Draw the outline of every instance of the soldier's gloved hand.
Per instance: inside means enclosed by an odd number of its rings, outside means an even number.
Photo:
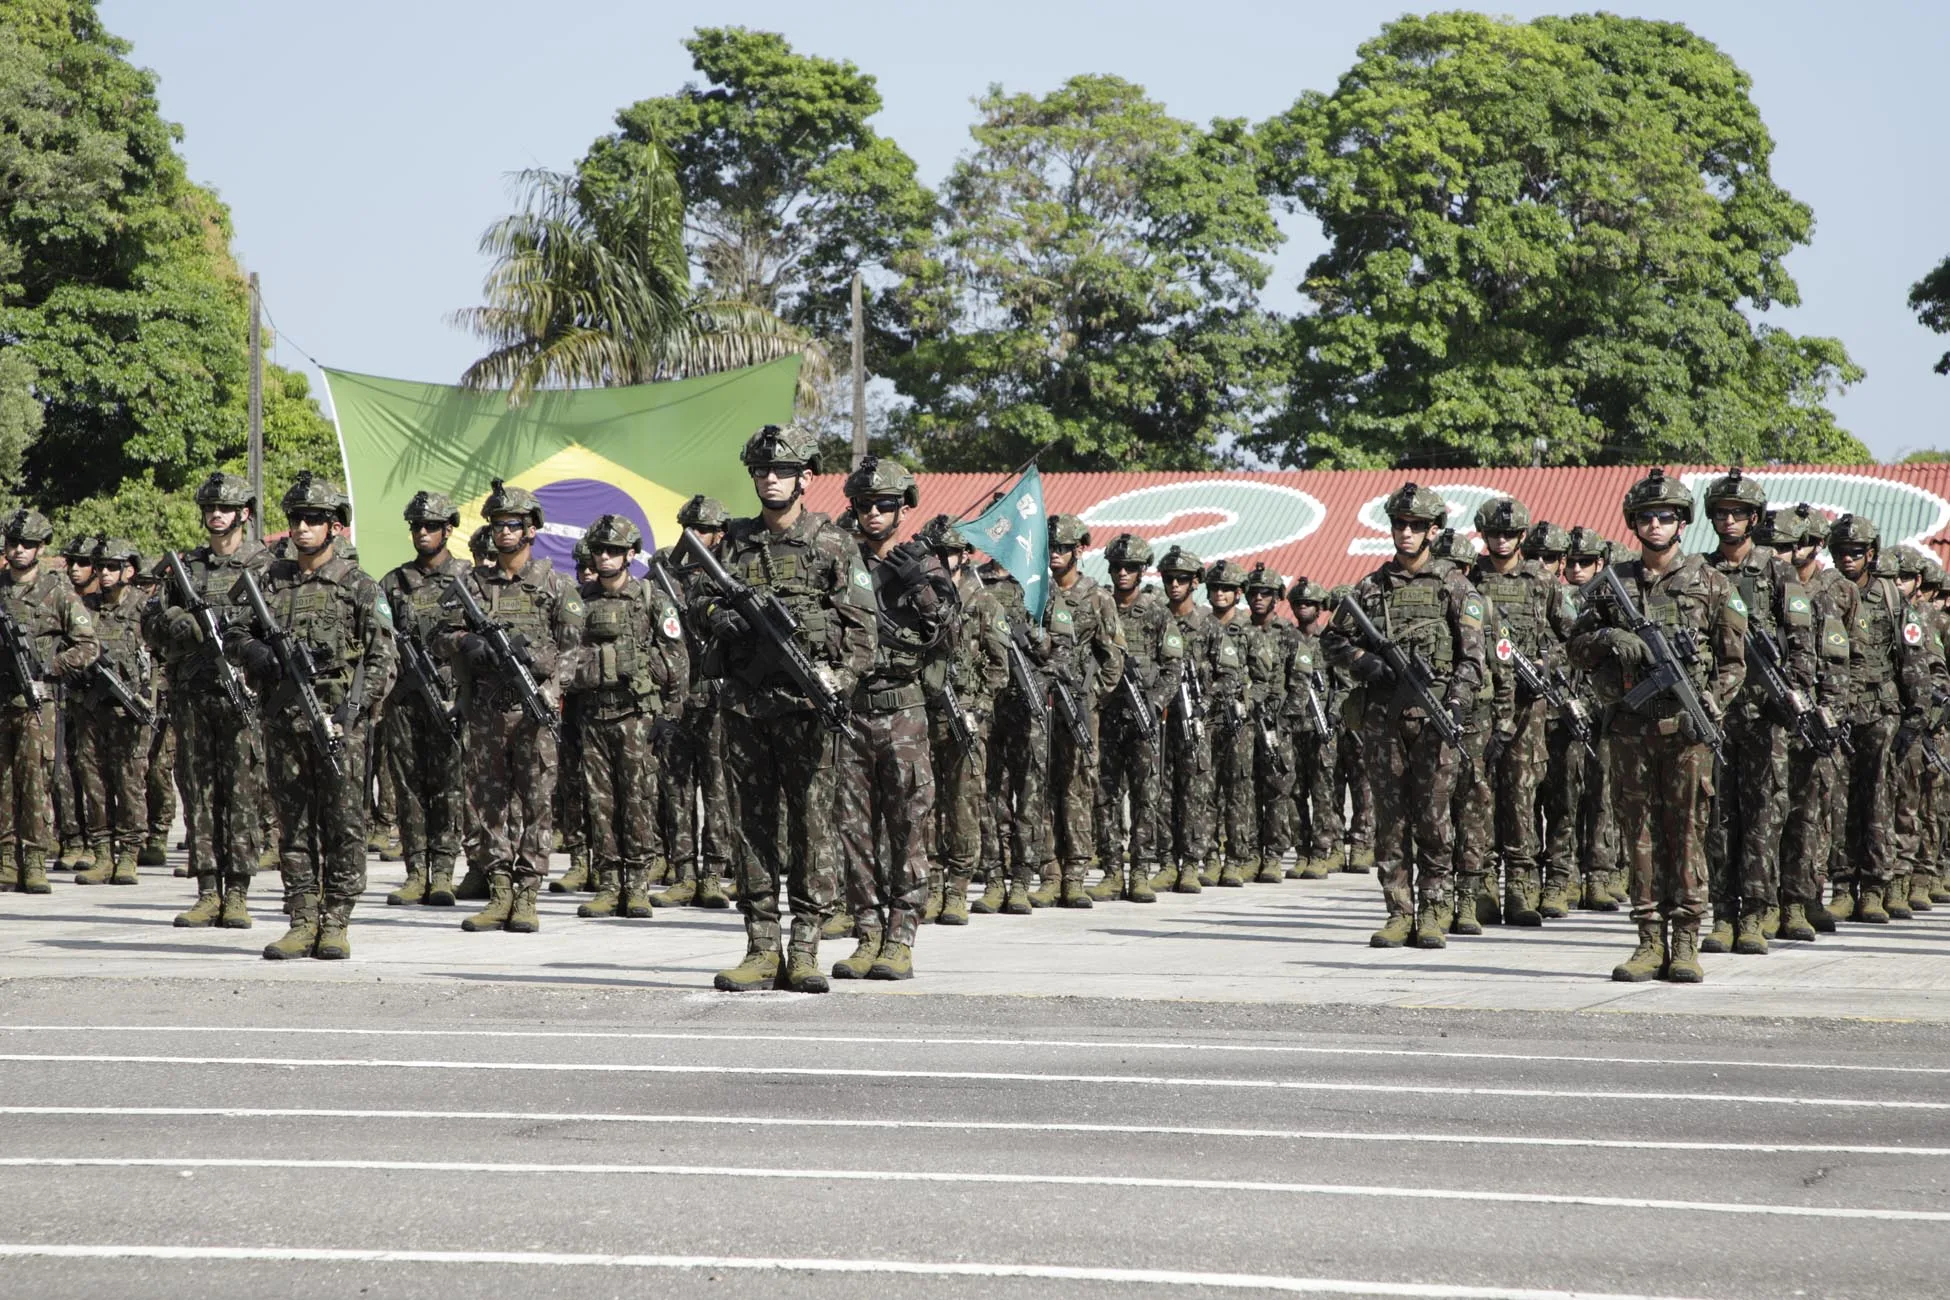
[[[713,637],[722,640],[741,640],[749,634],[751,627],[738,611],[728,606],[717,606],[712,609],[710,617],[710,630]]]
[[[195,617],[187,608],[171,607],[166,610],[164,617],[165,635],[172,644],[181,649],[189,649],[202,640],[202,629]]]
[[[486,638],[477,633],[469,632],[461,638],[460,649],[470,665],[476,672],[485,672],[494,668],[495,658],[493,648]]]
[[[1605,640],[1607,648],[1620,667],[1628,671],[1641,670],[1651,662],[1651,653],[1645,643],[1636,633],[1624,628],[1607,629]]]
[[[924,546],[914,541],[893,548],[889,556],[889,566],[892,577],[902,588],[911,588],[927,586],[929,562],[933,559],[932,553]]]
[[[1363,684],[1371,684],[1379,682],[1392,676],[1390,668],[1380,655],[1372,653],[1366,653],[1355,660],[1352,672],[1357,681]]]
[[[508,643],[516,659],[532,670],[535,666],[530,642],[519,630],[508,633]]]
[[[282,667],[276,652],[270,644],[260,640],[253,639],[243,642],[238,655],[252,680],[266,686],[276,683],[282,677]]]

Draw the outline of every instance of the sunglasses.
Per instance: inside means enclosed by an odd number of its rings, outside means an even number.
[[[1636,518],[1640,523],[1649,522],[1664,525],[1676,524],[1680,517],[1678,511],[1671,509],[1654,509],[1639,512]]]
[[[1111,572],[1118,573],[1142,573],[1146,566],[1138,563],[1122,562],[1108,565]]]
[[[757,465],[750,467],[750,477],[755,480],[774,479],[781,480],[795,478],[803,471],[804,466],[794,463],[775,463],[764,465]]]
[[[856,499],[852,502],[857,514],[876,512],[883,514],[894,514],[905,504],[904,498],[900,496],[883,496],[871,498]]]
[[[415,533],[440,531],[450,526],[445,523],[434,521],[414,521],[409,526],[410,531]]]
[[[527,525],[527,519],[515,518],[517,519],[499,519],[491,521],[489,526],[492,531],[519,531]]]
[[[315,526],[326,525],[334,521],[335,516],[328,512],[324,512],[303,510],[290,513],[287,517],[293,525]]]

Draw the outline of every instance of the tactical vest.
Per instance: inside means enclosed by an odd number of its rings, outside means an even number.
[[[309,650],[318,678],[314,684],[322,702],[332,708],[344,700],[357,665],[365,651],[357,621],[356,569],[348,562],[336,558],[310,576],[301,575],[292,561],[278,561],[261,581],[267,605],[293,640]]]
[[[1288,688],[1283,712],[1295,732],[1312,735],[1318,730],[1309,695],[1319,702],[1330,727],[1333,723],[1330,679],[1318,637],[1304,632],[1298,634],[1289,653],[1286,667]]]
[[[0,600],[4,600],[21,632],[30,640],[41,672],[53,673],[63,633],[60,600],[72,588],[64,575],[43,570],[32,583],[24,585],[13,583],[0,584]],[[26,695],[16,690],[11,673],[0,676],[0,689],[9,692],[5,703],[13,707],[25,707]]]
[[[1450,677],[1454,667],[1454,638],[1447,616],[1446,584],[1442,572],[1425,570],[1399,585],[1389,587],[1382,596],[1380,630],[1411,656],[1418,652],[1425,657],[1438,680]]]
[[[153,663],[140,629],[141,593],[130,591],[113,604],[97,600],[94,609],[96,633],[102,661],[112,668],[139,694],[146,694],[150,687]]]
[[[1213,642],[1209,656],[1211,679],[1208,688],[1215,699],[1245,699],[1249,693],[1252,655],[1250,618],[1241,610],[1230,623],[1220,623],[1215,616]]]
[[[833,629],[830,611],[825,606],[818,568],[820,557],[811,544],[793,537],[774,538],[760,523],[742,536],[734,535],[728,542],[724,563],[727,570],[746,585],[776,595],[798,623],[797,638],[815,662],[830,661]]]
[[[1688,643],[1696,646],[1696,653],[1683,663],[1696,691],[1706,697],[1713,670],[1713,653],[1709,640],[1712,618],[1708,592],[1697,573],[1671,576],[1642,597],[1641,609],[1646,618],[1664,630],[1675,649],[1682,652]],[[1669,691],[1645,712],[1649,716],[1660,716],[1677,712],[1680,707]]]
[[[1861,591],[1854,627],[1851,631],[1851,680],[1854,699],[1858,702],[1877,696],[1884,685],[1894,685],[1895,663],[1903,604],[1900,594],[1891,579],[1875,578]]]
[[[261,586],[271,560],[270,552],[259,543],[246,538],[235,553],[225,557],[217,557],[206,544],[182,555],[184,566],[201,598],[221,614],[231,603],[231,593],[246,570],[256,572]],[[186,648],[166,647],[173,682],[213,692],[218,691],[215,665],[208,650],[198,644]],[[165,579],[161,594],[164,605],[183,606],[181,594],[174,581]]]
[[[651,669],[651,660],[661,652],[654,639],[667,634],[662,624],[666,617],[675,623],[675,614],[658,601],[654,609],[648,587],[632,577],[617,592],[606,591],[598,580],[581,587],[585,610],[583,636],[587,652],[598,664],[598,685],[577,695],[582,718],[601,722],[640,713],[654,715],[661,711],[661,697]]]
[[[1071,671],[1076,681],[1088,683],[1093,674],[1093,664],[1090,648],[1102,633],[1096,602],[1090,598],[1098,588],[1093,580],[1084,575],[1068,589],[1051,581],[1049,601],[1044,614],[1044,624],[1051,637],[1051,663],[1060,661]]]
[[[1513,643],[1533,660],[1540,659],[1551,639],[1543,602],[1539,600],[1539,593],[1545,586],[1536,576],[1520,569],[1503,575],[1479,567],[1471,576],[1475,586],[1490,602]],[[1492,638],[1499,629],[1489,628]]]

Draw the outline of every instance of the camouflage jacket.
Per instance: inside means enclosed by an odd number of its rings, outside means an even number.
[[[307,651],[316,674],[312,684],[321,704],[336,714],[343,727],[376,713],[391,686],[396,663],[390,607],[378,584],[350,560],[335,556],[308,573],[292,559],[275,559],[257,579],[266,606],[286,634]],[[268,638],[268,630],[258,625],[240,577],[237,586],[225,595],[230,604],[225,633],[225,651],[236,656],[248,640]],[[294,717],[303,711],[296,682],[282,675],[262,693],[260,707],[264,717]]]
[[[655,585],[627,574],[613,591],[598,578],[581,585],[579,596],[584,609],[583,642],[574,658],[574,667],[565,674],[567,690],[575,697],[582,721],[607,721],[635,715],[655,715],[680,706],[689,686],[689,660],[678,610]]]
[[[41,673],[42,681],[32,686],[46,697],[54,680],[76,679],[96,661],[99,651],[94,620],[64,574],[43,567],[32,581],[24,584],[16,581],[12,572],[0,565],[0,598],[23,636],[31,643],[34,663],[29,670]],[[30,707],[27,693],[29,685],[17,682],[10,668],[0,675],[0,706],[10,710]]]

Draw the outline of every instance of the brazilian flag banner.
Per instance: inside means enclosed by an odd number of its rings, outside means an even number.
[[[446,493],[463,515],[455,550],[465,556],[465,539],[482,521],[481,508],[496,477],[537,494],[547,519],[535,551],[563,572],[573,572],[572,548],[597,516],[610,513],[632,518],[644,535],[646,554],[677,540],[677,510],[696,492],[717,497],[735,514],[748,513],[752,488],[737,453],[754,429],[791,419],[799,358],[791,357],[762,366],[691,379],[635,386],[542,391],[512,409],[504,393],[398,380],[328,369],[325,373],[353,505],[353,531],[363,569],[377,576],[413,557],[402,513],[416,491]]]
[[[1048,529],[1040,471],[1032,464],[1020,478],[1015,487],[974,520],[957,524],[958,533],[972,546],[990,556],[1022,586],[1026,608],[1031,618],[1040,621],[1047,598],[1048,551]]]

